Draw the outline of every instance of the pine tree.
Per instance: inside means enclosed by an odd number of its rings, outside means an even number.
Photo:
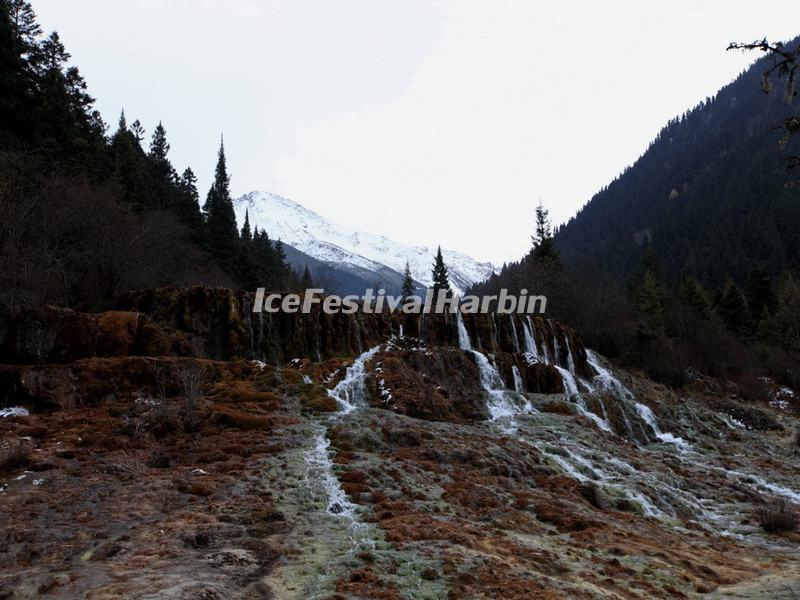
[[[203,209],[206,215],[206,219],[210,248],[222,265],[232,271],[237,254],[236,250],[239,238],[233,205],[229,188],[230,180],[227,170],[223,141],[221,142],[218,154],[218,160],[215,172],[215,179],[209,191]]]
[[[411,296],[414,295],[415,287],[414,281],[410,270],[410,266],[408,260],[405,267],[401,290],[402,301],[404,301]]]
[[[170,149],[170,146],[166,138],[166,132],[161,121],[160,120],[153,133],[150,146],[150,157],[157,161],[167,162],[167,155]]]
[[[740,335],[747,335],[750,331],[752,321],[752,317],[745,296],[739,287],[729,278],[717,299],[717,311],[727,326],[734,332]]]
[[[184,192],[194,203],[199,211],[199,196],[196,185],[197,178],[190,167],[187,167],[181,176],[179,181],[179,185]]]
[[[635,306],[646,327],[640,329],[640,333],[644,333],[646,337],[663,334],[666,326],[666,301],[664,288],[659,276],[660,268],[657,258],[650,248],[646,248],[641,257],[638,278],[634,294]]]
[[[558,253],[554,241],[552,233],[552,228],[548,210],[540,199],[535,211],[535,233],[532,237],[532,247],[531,254],[538,262],[554,261],[558,261]]]
[[[190,226],[194,231],[195,239],[200,240],[203,222],[203,217],[200,211],[199,196],[196,185],[197,179],[191,168],[187,167],[184,171],[183,174],[176,178],[176,183],[178,194],[178,199],[174,207],[175,213],[180,217],[182,221]]]
[[[6,0],[6,4],[14,38],[14,49],[18,56],[25,57],[29,55],[35,48],[37,44],[37,39],[42,33],[41,28],[37,22],[35,13],[29,2],[22,0]]]
[[[144,139],[145,134],[145,130],[140,121],[136,119],[131,126],[130,130],[139,146]]]
[[[249,242],[253,239],[253,235],[251,231],[249,220],[249,210],[246,209],[245,220],[241,232],[241,239],[245,242]]]
[[[128,131],[127,121],[125,115],[124,108],[122,108],[118,123],[118,127],[117,131],[114,135],[118,135]]]
[[[448,271],[443,259],[441,248],[439,245],[437,252],[434,265],[432,271],[433,286],[434,294],[434,299],[438,299],[439,294],[443,293],[449,296],[452,292],[449,281]]]
[[[696,317],[703,319],[711,319],[713,315],[713,309],[711,300],[705,290],[696,279],[686,276],[681,279],[678,291],[679,297],[683,304],[690,308]]]
[[[641,284],[637,290],[635,297],[637,310],[646,323],[651,332],[658,333],[662,333],[665,327],[666,322],[665,318],[666,314],[663,290],[660,284],[652,272],[648,271],[644,274]]]
[[[0,141],[4,141],[5,133],[9,132],[13,138],[29,142],[33,139],[34,118],[31,114],[32,102],[34,98],[34,78],[28,54],[27,43],[15,16],[14,5],[23,3],[2,1],[0,5]],[[35,35],[29,40],[32,45],[36,43]]]
[[[762,268],[754,268],[749,272],[746,283],[745,294],[750,311],[753,317],[761,315],[765,312],[772,313],[776,308],[777,300],[773,283],[767,272]]]
[[[314,286],[312,278],[307,264],[306,263],[301,279],[300,285],[301,289],[312,289]]]

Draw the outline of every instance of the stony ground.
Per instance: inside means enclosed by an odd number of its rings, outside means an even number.
[[[624,380],[639,401],[651,406],[663,430],[680,437],[682,444],[650,439],[646,444],[602,429],[563,395],[527,395],[528,408],[511,418],[489,422],[481,412],[481,393],[458,406],[443,390],[469,387],[477,377],[458,368],[463,359],[448,351],[382,352],[366,362],[348,413],[327,391],[348,378],[350,361],[299,361],[278,369],[252,362],[216,362],[193,359],[92,359],[56,369],[26,373],[50,390],[71,389],[71,405],[26,416],[0,417],[0,598],[330,598],[796,598],[800,593],[800,534],[765,534],[758,525],[757,511],[773,500],[800,491],[797,406],[792,398],[745,404],[721,384],[700,378],[682,395],[630,376]],[[409,393],[404,365],[409,365],[432,394]]]

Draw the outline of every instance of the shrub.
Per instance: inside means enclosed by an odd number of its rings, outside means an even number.
[[[180,367],[177,372],[178,383],[185,400],[184,423],[185,428],[189,431],[194,431],[197,427],[201,419],[199,412],[199,404],[204,395],[204,391],[206,380],[206,375],[202,364],[195,362],[190,362]]]
[[[24,443],[19,442],[9,447],[0,450],[0,472],[4,472],[26,467],[31,463],[32,459],[31,450],[29,445]]]
[[[758,513],[759,522],[763,530],[770,533],[779,533],[793,531],[797,529],[800,522],[800,518],[794,505],[786,499],[779,499],[761,508]]]

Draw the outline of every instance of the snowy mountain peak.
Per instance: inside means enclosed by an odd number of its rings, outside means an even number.
[[[402,276],[407,261],[415,281],[427,286],[431,284],[431,271],[435,256],[435,248],[406,245],[376,234],[369,233],[332,223],[318,214],[291,200],[271,193],[254,191],[244,195],[233,202],[240,227],[244,220],[245,211],[248,211],[251,226],[266,230],[271,239],[277,239],[330,266],[355,272],[362,276],[366,273],[375,274],[375,281],[395,281],[398,275]],[[464,254],[442,248],[442,252],[449,271],[451,284],[456,291],[461,293],[474,283],[486,279],[494,270],[494,266],[487,262],[482,263]]]

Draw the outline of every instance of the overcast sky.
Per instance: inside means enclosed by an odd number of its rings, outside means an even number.
[[[713,93],[742,70],[756,57],[725,51],[728,42],[759,38],[786,39],[800,33],[800,4],[795,0],[613,0],[32,0],[44,28],[57,29],[98,100],[97,105],[112,129],[123,105],[129,122],[138,117],[150,133],[159,119],[164,122],[172,148],[170,158],[180,171],[189,164],[198,176],[203,200],[212,177],[220,133],[224,132],[234,195],[260,189],[284,195],[335,221],[412,243],[442,245],[496,262],[520,257],[529,245],[533,207],[541,193],[556,223],[565,221],[599,189],[638,157],[666,121]]]

